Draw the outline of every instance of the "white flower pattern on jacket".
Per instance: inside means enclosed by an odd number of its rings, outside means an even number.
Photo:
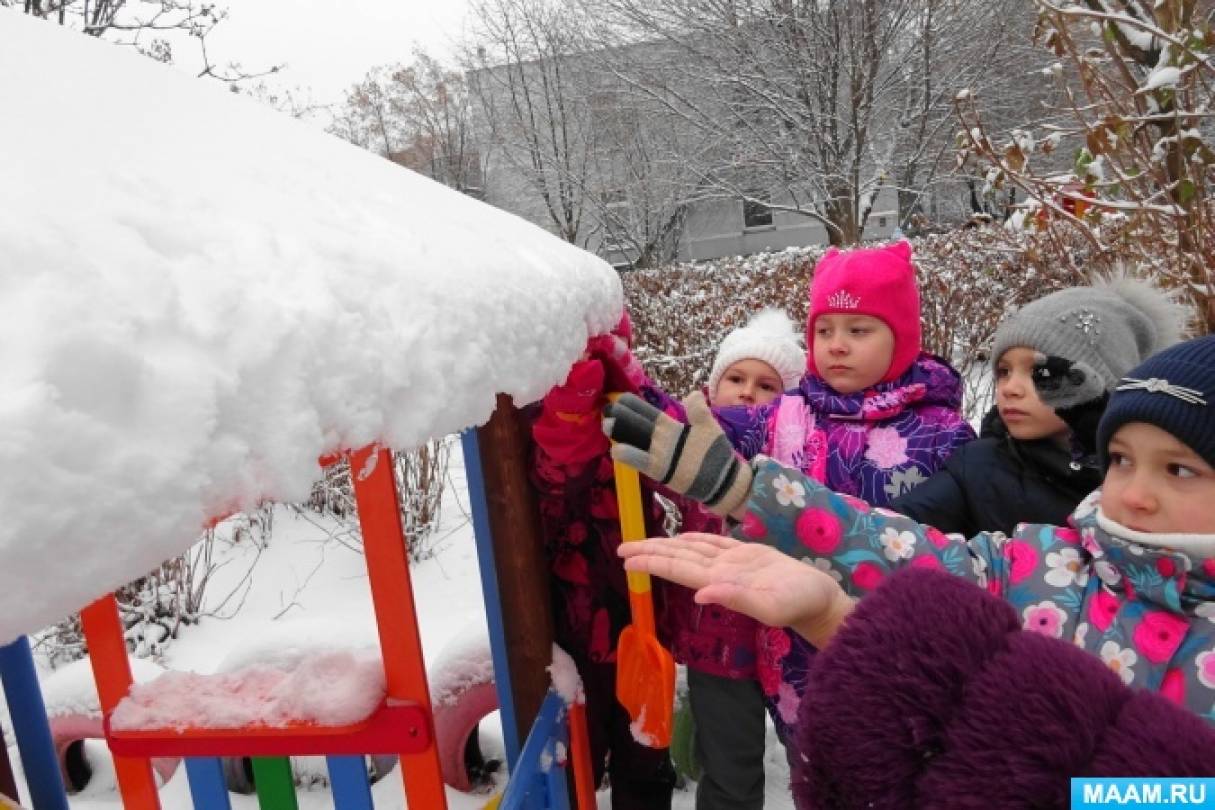
[[[799,508],[804,507],[805,503],[804,497],[805,491],[801,484],[792,482],[783,476],[778,476],[773,485],[776,491],[775,496],[778,503],[783,506],[793,505]]]
[[[1104,661],[1127,683],[1157,691],[1215,725],[1215,559],[1192,560],[1181,552],[1138,545],[1108,533],[1097,524],[1100,492],[1095,492],[1077,507],[1068,526],[1020,525],[1011,537],[998,533],[981,533],[969,539],[941,532],[840,495],[768,458],[755,462],[755,479],[747,505],[747,540],[765,542],[799,558],[808,555],[796,530],[799,519],[832,529],[836,536],[814,536],[818,548],[831,548],[830,554],[814,553],[815,561],[828,560],[848,592],[859,596],[875,588],[898,567],[928,564],[969,580],[1004,599],[1020,613],[1027,628],[1074,643]],[[804,507],[777,501],[774,480],[779,477],[804,485]]]
[[[1052,586],[1063,588],[1074,583],[1082,588],[1086,583],[1089,575],[1087,565],[1078,549],[1068,547],[1056,552],[1048,553],[1045,558],[1045,563],[1049,568],[1044,577],[1045,581]]]
[[[1118,675],[1126,685],[1130,685],[1134,679],[1134,666],[1138,660],[1138,656],[1133,649],[1120,647],[1116,641],[1107,641],[1102,644],[1099,654],[1108,667]]]

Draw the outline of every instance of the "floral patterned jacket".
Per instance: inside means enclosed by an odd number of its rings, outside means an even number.
[[[1100,510],[1100,490],[1091,494],[1075,511],[1067,527],[1021,524],[1011,536],[985,532],[970,538],[945,534],[899,515],[830,490],[806,476],[771,459],[759,459],[745,517],[734,533],[740,539],[766,542],[831,574],[853,596],[872,590],[896,569],[909,566],[939,569],[974,582],[1008,602],[1021,615],[1024,629],[1069,641],[1099,657],[1129,685],[1153,690],[1215,724],[1215,559],[1194,559],[1182,552],[1144,544],[1141,536],[1107,519]]]

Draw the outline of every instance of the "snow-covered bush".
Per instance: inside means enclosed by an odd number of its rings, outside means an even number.
[[[824,248],[811,247],[626,273],[623,277],[628,307],[633,321],[636,354],[656,381],[668,391],[681,395],[705,383],[718,343],[724,335],[764,306],[782,307],[797,323],[805,323],[813,267]],[[937,233],[913,240],[922,301],[925,349],[950,359],[969,384],[965,404],[968,417],[976,418],[989,400],[986,350],[996,327],[1006,311],[1062,287],[1085,282],[1082,274],[1066,264],[1057,264],[1043,234],[1008,233],[996,226]]]
[[[637,356],[657,382],[673,393],[683,394],[705,383],[719,341],[732,329],[742,325],[758,310],[768,305],[783,308],[796,323],[804,322],[807,309],[807,285],[813,266],[825,248],[809,247],[744,257],[728,257],[707,262],[678,264],[654,269],[631,271],[622,276],[628,310],[632,318]]]
[[[433,553],[429,540],[439,521],[441,502],[453,436],[430,441],[413,450],[394,452],[394,469],[403,528],[407,538],[409,558],[413,561],[425,559]],[[347,464],[340,462],[326,468],[324,474],[315,484],[309,499],[297,507],[337,519],[353,543],[362,546],[354,495]]]
[[[114,592],[128,647],[134,657],[158,659],[184,626],[196,623],[205,613],[228,617],[238,611],[248,583],[247,575],[229,592],[218,596],[208,590],[213,575],[223,564],[217,551],[224,545],[251,544],[260,549],[273,530],[273,507],[266,505],[253,512],[234,515],[204,532],[197,543],[185,554],[162,563],[157,569]],[[87,654],[79,614],[74,614],[33,636],[33,646],[52,668],[75,661]],[[248,565],[251,572],[259,554]]]

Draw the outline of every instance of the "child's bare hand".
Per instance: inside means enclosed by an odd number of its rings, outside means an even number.
[[[618,553],[625,558],[626,570],[642,571],[696,590],[695,601],[701,604],[715,603],[752,617],[767,625],[792,627],[817,646],[824,646],[851,610],[851,601],[832,577],[819,569],[796,560],[769,546],[752,543],[744,543],[722,536],[698,533],[689,533],[670,538],[660,538],[622,544]]]

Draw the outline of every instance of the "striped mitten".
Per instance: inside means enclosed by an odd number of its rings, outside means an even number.
[[[752,481],[752,472],[749,463],[736,453],[711,412],[701,392],[693,392],[684,401],[689,424],[678,422],[635,395],[625,394],[604,409],[603,432],[616,443],[611,450],[613,458],[635,468],[656,482],[703,504],[716,514],[727,516],[745,503]]]

